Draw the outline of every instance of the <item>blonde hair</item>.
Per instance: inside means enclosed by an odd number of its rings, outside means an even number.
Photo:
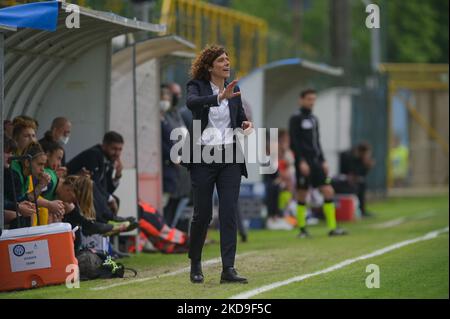
[[[69,185],[73,187],[76,198],[82,214],[85,218],[91,220],[96,220],[96,214],[93,203],[93,182],[89,176],[83,176],[73,175],[67,177],[64,181],[64,185]]]

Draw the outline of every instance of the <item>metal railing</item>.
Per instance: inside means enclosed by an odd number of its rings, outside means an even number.
[[[229,9],[220,6],[208,4],[203,2],[191,0],[164,0],[162,6],[161,18],[160,23],[167,25],[167,33],[180,35],[196,45],[198,51],[208,44],[219,44],[225,46],[235,67],[237,78],[249,73],[253,69],[267,63],[267,36],[268,28],[267,24],[264,20]]]
[[[387,85],[388,91],[388,141],[389,149],[393,149],[393,142],[394,138],[392,128],[393,127],[392,118],[393,99],[399,90],[406,89],[415,92],[427,92],[430,94],[441,91],[448,91],[449,87],[449,64],[419,64],[397,63],[386,63],[380,65],[380,69],[381,73],[387,74],[388,81]],[[432,123],[413,107],[410,100],[403,101],[413,123],[423,130],[430,139],[430,142],[434,142],[448,158],[448,137],[446,138],[434,128]],[[387,187],[389,188],[394,186],[393,170],[391,161],[387,158],[388,167],[387,168]],[[422,152],[428,152],[428,148],[432,148],[431,144],[423,148]],[[433,105],[427,103],[427,107],[431,108]]]

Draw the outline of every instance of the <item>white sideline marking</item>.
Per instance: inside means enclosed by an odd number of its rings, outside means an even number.
[[[133,280],[129,280],[122,282],[104,286],[90,288],[90,290],[95,291],[104,290],[120,286],[148,281],[149,280],[157,279],[189,272],[191,267],[185,267],[172,272],[152,276]],[[207,267],[221,262],[221,258],[219,257],[202,262],[202,266]],[[250,255],[256,252],[248,252],[238,255],[236,255],[236,259]]]
[[[364,255],[351,259],[344,260],[344,261],[322,270],[316,272],[294,277],[283,281],[277,282],[267,285],[230,297],[230,299],[247,299],[254,296],[273,289],[293,283],[302,281],[308,278],[312,277],[337,270],[354,263],[359,261],[375,257],[400,248],[411,244],[436,238],[440,234],[450,231],[448,225],[446,228],[434,231],[431,232],[423,236],[408,240],[397,243],[375,251],[369,254]]]
[[[430,218],[436,215],[436,210],[430,210],[420,214],[408,217],[402,217],[384,222],[372,225],[371,228],[378,229],[390,228],[391,227],[397,226],[403,223],[408,221],[425,219]]]
[[[372,228],[379,229],[381,229],[393,227],[399,225],[403,223],[407,220],[405,217],[400,217],[402,218],[395,219],[385,222],[373,225]]]

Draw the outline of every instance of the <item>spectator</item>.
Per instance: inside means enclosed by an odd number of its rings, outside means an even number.
[[[102,143],[94,146],[80,153],[67,164],[68,174],[78,174],[81,172],[88,172],[100,191],[107,200],[109,206],[116,216],[119,204],[119,199],[112,195],[119,185],[122,174],[123,167],[120,158],[124,143],[123,137],[117,132],[112,131],[105,134]]]
[[[17,225],[24,224],[26,220],[33,216],[36,212],[34,204],[28,201],[16,202],[13,200],[9,200],[14,198],[13,193],[13,189],[19,189],[20,186],[17,180],[12,181],[11,176],[12,173],[9,162],[18,147],[14,140],[4,135],[4,174],[5,178],[3,182],[4,182],[5,197],[4,205],[5,215],[4,220],[6,225],[11,225],[10,228],[17,228]],[[24,222],[18,220],[25,218]],[[19,216],[17,215],[17,211],[21,215]],[[14,182],[14,185],[11,183]]]
[[[48,144],[53,143],[57,143],[61,145],[61,146],[66,145],[69,141],[71,130],[72,125],[70,121],[66,118],[62,117],[56,117],[52,122],[50,130],[46,132],[43,138],[39,142],[46,151],[48,147]],[[66,162],[65,157],[64,147],[63,149],[63,157],[61,162],[61,166],[65,166]]]
[[[13,138],[13,130],[14,126],[12,122],[9,120],[5,120],[3,124],[4,124],[4,132],[5,136],[10,137],[8,138]]]
[[[347,183],[347,186],[341,184],[341,187],[334,179],[333,184],[336,184],[337,191],[338,193],[347,192],[353,192],[358,196],[360,210],[363,217],[369,217],[373,215],[366,210],[366,191],[367,187],[366,178],[369,172],[375,164],[375,161],[372,157],[372,146],[366,142],[361,142],[356,146],[349,150],[341,153],[340,158],[340,166],[341,182]],[[350,191],[345,191],[346,188]]]
[[[166,85],[162,85],[160,95],[161,134],[162,155],[163,173],[163,202],[165,222],[170,225],[175,213],[176,207],[175,199],[174,195],[177,189],[177,184],[179,177],[179,166],[171,161],[170,155],[170,151],[175,142],[170,139],[171,131],[175,128],[172,122],[165,114],[171,109],[172,97],[169,87]]]
[[[174,219],[178,209],[184,209],[189,202],[191,193],[191,184],[190,175],[186,167],[174,164],[177,171],[177,177],[174,190],[170,195],[168,203],[164,210],[165,222],[175,228]],[[176,83],[172,83],[168,85],[171,96],[171,106],[169,110],[164,113],[164,128],[167,132],[166,141],[162,142],[170,146],[180,141],[170,141],[170,132],[174,129],[184,129],[187,133],[188,131],[178,106],[180,100],[182,96],[182,91],[180,86]],[[168,148],[169,154],[170,156],[170,148]],[[172,166],[173,163],[168,163]],[[166,159],[170,160],[170,157]]]
[[[285,209],[292,197],[293,187],[293,182],[289,170],[289,135],[287,130],[280,129],[278,137],[278,168],[274,174],[268,174],[264,175],[266,194],[265,203],[268,210],[268,218],[265,226],[269,229],[278,230],[290,230],[294,227],[284,219],[283,209]],[[267,147],[269,151],[269,141],[267,141]]]
[[[395,187],[402,187],[407,186],[408,179],[409,175],[409,150],[407,146],[402,142],[399,136],[394,136],[393,146],[389,152],[389,157],[391,164],[392,169],[391,169]]]
[[[25,149],[26,149],[29,144],[36,141],[36,134],[37,126],[35,121],[31,119],[20,117],[14,119],[13,124],[14,125],[13,132],[13,138],[17,144],[17,149],[16,154],[20,156]]]
[[[48,142],[50,143],[44,143],[43,148],[43,149],[46,153],[47,157],[47,163],[46,167],[55,171],[57,175],[59,178],[64,177],[67,175],[67,168],[62,166],[62,162],[64,157],[64,148],[58,143],[52,142]]]
[[[178,105],[182,97],[182,90],[180,85],[174,82],[173,82],[169,84],[168,87],[172,96],[171,103],[171,105],[173,109],[177,109],[178,107]]]
[[[45,167],[47,161],[47,157],[39,143],[33,142],[23,151],[23,154],[30,157],[30,159],[25,159],[12,161],[11,166],[12,174],[5,174],[5,180],[8,186],[14,182],[17,183],[15,198],[13,193],[8,191],[5,193],[7,200],[14,202],[18,202],[29,201],[35,203],[38,207],[42,207],[48,209],[49,214],[53,214],[55,218],[60,218],[64,213],[64,206],[62,201],[53,199],[51,195],[57,185],[57,178],[56,173],[51,170],[46,170]],[[29,218],[26,222],[26,226],[31,226],[31,221]],[[51,199],[46,199],[46,197]]]
[[[64,221],[69,223],[73,226],[71,227],[80,226],[82,227],[76,232],[75,249],[77,252],[81,246],[81,233],[85,236],[90,236],[96,234],[100,234],[106,236],[115,234],[126,229],[126,225],[121,225],[117,227],[102,222],[96,221],[96,212],[94,207],[93,190],[94,184],[90,177],[85,175],[72,176],[60,180],[61,188],[57,190],[57,194],[58,198],[64,201],[65,209]]]

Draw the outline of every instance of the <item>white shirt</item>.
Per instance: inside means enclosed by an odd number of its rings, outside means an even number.
[[[201,137],[197,143],[197,144],[208,145],[214,145],[229,144],[233,143],[233,131],[231,128],[231,123],[230,112],[227,99],[223,99],[219,104],[219,95],[218,98],[218,102],[219,106],[209,108],[208,124],[203,132]],[[220,90],[214,83],[210,82],[213,94],[218,95]],[[207,132],[211,128],[215,128],[214,132]]]

